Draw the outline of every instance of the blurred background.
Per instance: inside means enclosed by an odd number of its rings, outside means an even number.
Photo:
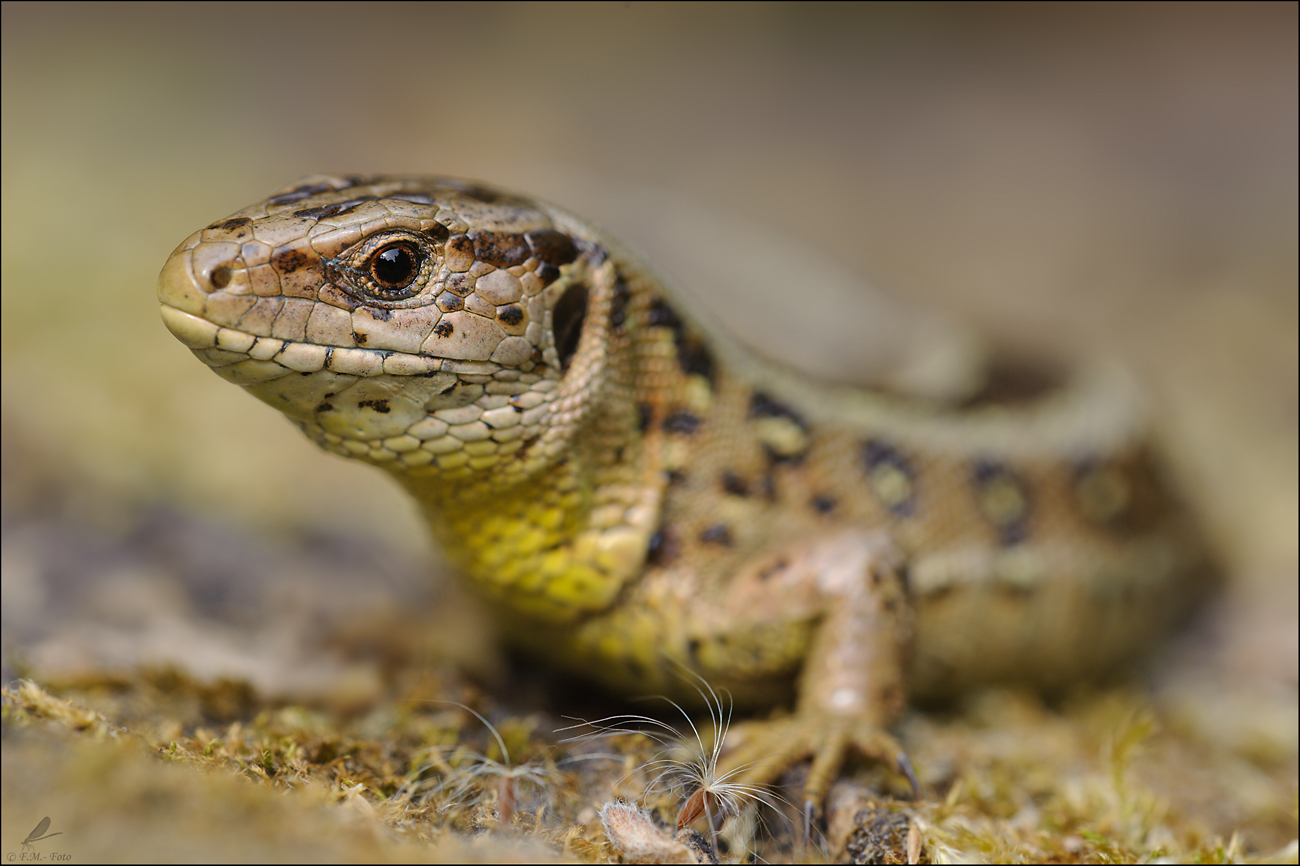
[[[810,247],[854,277],[1032,351],[1121,354],[1145,382],[1179,470],[1252,606],[1239,666],[1294,688],[1297,533],[1297,8],[1295,4],[421,4],[4,4],[3,15],[2,391],[5,669],[39,673],[185,657],[198,673],[250,675],[265,689],[284,684],[259,671],[275,653],[273,639],[238,658],[239,630],[200,641],[180,623],[197,606],[223,604],[248,616],[266,597],[231,589],[232,573],[263,589],[271,572],[334,569],[338,592],[422,593],[431,553],[408,505],[378,472],[322,455],[274,412],[206,371],[159,323],[154,281],[170,250],[191,232],[310,172],[434,172],[476,178],[539,195],[615,228],[628,244],[651,252],[665,232],[725,263],[730,244],[677,215],[700,212],[753,224],[778,292],[711,278],[689,288],[744,314],[732,320],[767,352],[852,378],[860,322],[847,300],[784,269],[785,244]],[[689,285],[693,266],[668,254],[653,263]],[[173,570],[184,566],[204,589],[178,598]],[[354,539],[408,565],[388,567],[337,539]],[[144,609],[155,602],[174,617],[165,628]],[[301,546],[329,561],[302,565]],[[276,604],[306,605],[301,592]]]

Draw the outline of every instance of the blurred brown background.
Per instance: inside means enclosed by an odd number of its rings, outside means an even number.
[[[5,651],[41,669],[85,663],[53,629],[70,605],[128,623],[167,590],[165,576],[136,574],[126,546],[209,519],[236,539],[291,533],[368,539],[421,565],[431,555],[409,507],[376,471],[323,456],[276,414],[203,369],[160,325],[154,295],[155,276],[172,247],[191,232],[306,174],[323,171],[439,173],[473,177],[536,194],[618,228],[633,247],[641,219],[673,226],[673,200],[752,222],[774,238],[812,246],[862,280],[960,317],[1004,340],[1065,353],[1120,352],[1149,384],[1177,461],[1240,583],[1267,597],[1261,643],[1241,664],[1277,665],[1270,675],[1293,687],[1297,544],[1297,8],[1295,4],[727,4],[312,4],[3,4],[3,412]],[[783,270],[781,245],[771,245],[771,268],[786,291],[756,296],[743,286],[695,285],[697,293],[744,299],[750,336],[826,331],[826,343],[774,338],[770,353],[842,370],[853,356],[809,350],[853,345],[855,318]],[[139,594],[114,601],[93,597],[107,561],[122,562]],[[244,542],[197,541],[186,556],[205,560]],[[110,634],[80,630],[83,653],[108,652]],[[689,282],[681,262],[656,263]]]

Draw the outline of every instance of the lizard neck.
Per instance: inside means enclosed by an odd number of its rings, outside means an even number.
[[[557,623],[573,622],[614,606],[622,588],[639,575],[657,523],[663,485],[656,449],[641,430],[641,412],[630,389],[620,385],[627,373],[609,373],[577,429],[548,455],[543,443],[520,450],[519,469],[503,466],[471,473],[430,474],[391,469],[401,485],[413,495],[441,548],[477,591],[531,619]],[[623,371],[632,360],[619,356],[621,347],[613,347],[608,370]]]

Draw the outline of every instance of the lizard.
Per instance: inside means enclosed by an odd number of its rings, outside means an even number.
[[[685,695],[678,668],[689,669],[744,708],[795,701],[788,716],[748,722],[727,759],[748,784],[766,784],[806,759],[805,810],[816,810],[853,752],[894,769],[918,792],[920,783],[891,727],[912,698],[951,694],[983,683],[1021,681],[1047,690],[1106,673],[1143,652],[1206,595],[1214,571],[1193,519],[1166,478],[1139,395],[1121,368],[1088,362],[1051,376],[999,375],[947,395],[817,382],[745,348],[602,230],[556,206],[478,182],[439,177],[317,175],[195,232],[177,247],[161,272],[158,295],[166,327],[212,370],[280,411],[324,450],[376,465],[410,493],[446,556],[497,615],[504,636],[553,664],[617,690]],[[799,267],[773,249],[771,267],[786,269],[797,292]]]

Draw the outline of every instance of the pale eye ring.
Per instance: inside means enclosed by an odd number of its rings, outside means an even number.
[[[430,301],[427,291],[435,275],[441,256],[439,246],[417,233],[402,231],[374,235],[344,251],[337,258],[329,260],[327,267],[335,282],[363,303],[375,303],[384,307],[401,306],[418,306]]]

